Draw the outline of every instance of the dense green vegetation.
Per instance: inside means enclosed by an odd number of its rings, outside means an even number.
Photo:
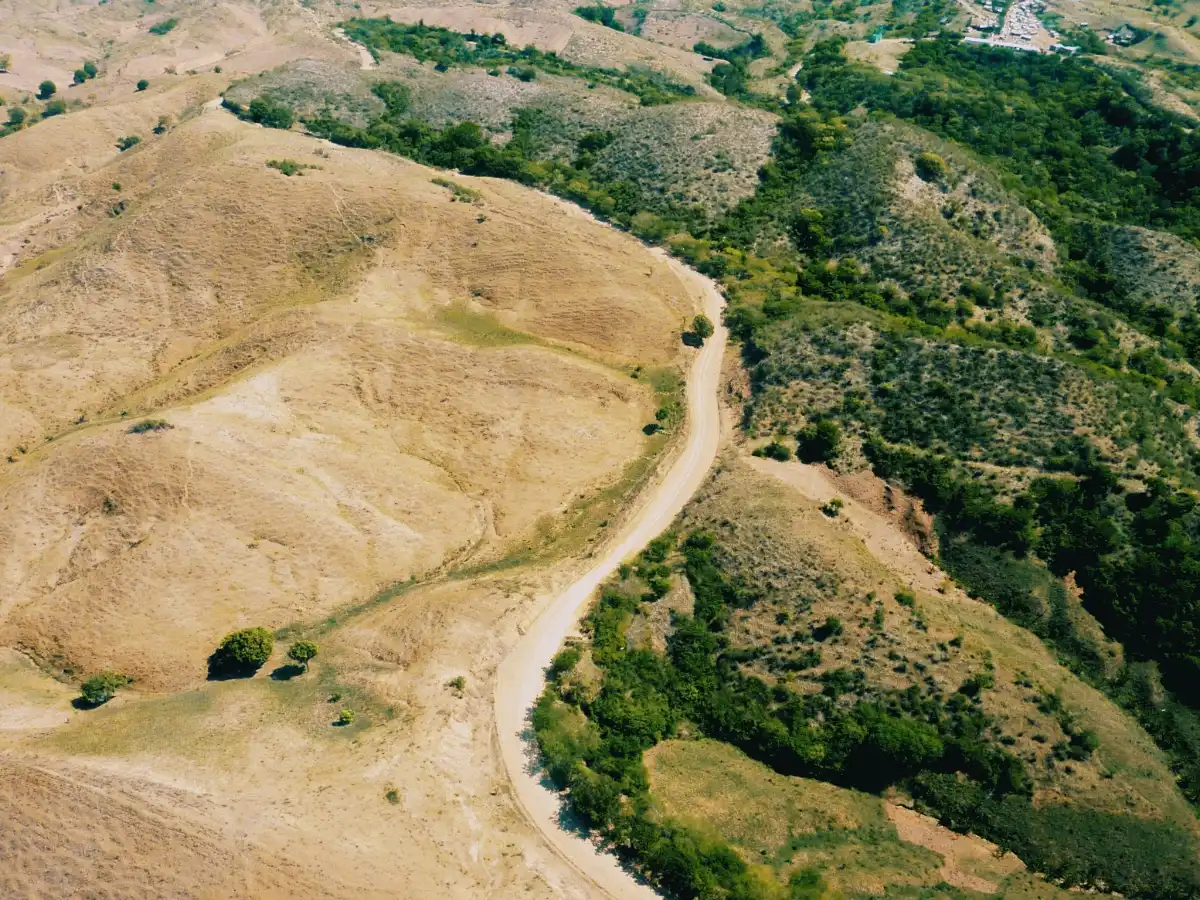
[[[244,677],[251,675],[267,662],[274,649],[274,635],[263,627],[251,627],[232,632],[225,637],[219,646],[209,658],[209,678]]]
[[[960,43],[945,35],[937,41],[918,42],[904,58],[894,78],[844,58],[841,38],[821,43],[808,55],[801,77],[818,109],[845,112],[861,104],[898,116],[969,147],[1003,169],[1012,186],[1077,261],[1086,264],[1087,242],[1073,227],[1077,219],[1126,222],[1168,229],[1187,237],[1200,236],[1200,172],[1197,162],[1200,144],[1185,120],[1143,101],[1125,82],[1089,61],[1052,54],[1019,53]]]
[[[755,34],[738,44],[728,48],[720,48],[703,41],[695,44],[693,48],[696,53],[713,58],[725,60],[726,62],[749,61],[769,55],[769,49],[761,34]]]
[[[704,227],[705,211],[661,195],[651,195],[622,177],[599,172],[595,167],[596,153],[614,140],[611,131],[586,132],[577,142],[570,160],[550,152],[542,135],[546,114],[531,108],[519,109],[511,124],[512,138],[503,147],[492,143],[483,128],[470,121],[438,129],[408,115],[408,89],[400,83],[382,83],[373,88],[387,108],[363,129],[325,115],[305,123],[309,131],[342,145],[385,149],[437,167],[457,169],[468,174],[507,178],[548,190],[569,199],[650,240],[659,240],[676,231]]]
[[[618,31],[625,31],[624,27],[616,20],[615,9],[599,2],[589,6],[579,6],[574,9],[574,14],[584,19]]]
[[[873,792],[902,784],[928,809],[956,828],[973,830],[1018,851],[1027,863],[1068,885],[1106,885],[1134,897],[1189,897],[1200,888],[1200,869],[1189,834],[1172,826],[1060,806],[1036,807],[1030,802],[1032,783],[1023,763],[994,738],[996,727],[979,702],[993,680],[985,667],[947,697],[935,685],[896,691],[871,686],[862,670],[836,669],[823,673],[821,693],[804,695],[741,671],[745,653],[731,649],[723,631],[732,609],[753,605],[759,598],[723,571],[719,547],[708,533],[694,532],[681,543],[678,565],[695,599],[693,616],[675,615],[666,655],[627,647],[625,629],[634,612],[667,592],[653,586],[671,575],[676,540],[669,535],[652,542],[627,577],[606,587],[585,622],[591,657],[604,676],[597,690],[588,690],[566,677],[580,659],[578,650],[563,651],[551,667],[552,682],[534,712],[534,726],[550,777],[568,790],[571,807],[617,851],[631,854],[668,896],[772,897],[733,852],[653,814],[641,754],[687,722],[690,729],[730,743],[782,773],[812,776]],[[1063,757],[1085,758],[1096,747],[1094,734],[1077,731]],[[835,619],[825,625],[832,634],[841,626]]]
[[[432,61],[443,71],[454,66],[474,66],[492,69],[509,65],[518,73],[529,71],[580,78],[595,84],[602,84],[633,94],[645,106],[672,102],[695,95],[695,88],[674,81],[667,76],[648,68],[632,67],[624,70],[575,64],[531,45],[520,49],[510,47],[502,34],[464,34],[435,26],[398,24],[388,19],[352,19],[341,24],[349,38],[364,45],[374,53],[384,50],[409,55],[420,61]]]

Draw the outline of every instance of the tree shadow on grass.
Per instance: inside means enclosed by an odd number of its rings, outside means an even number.
[[[261,666],[247,665],[231,659],[219,649],[209,656],[207,662],[208,669],[207,680],[212,681],[222,681],[252,677]]]
[[[303,667],[295,664],[285,664],[274,669],[270,674],[270,679],[278,681],[287,681],[298,676],[305,671]]]

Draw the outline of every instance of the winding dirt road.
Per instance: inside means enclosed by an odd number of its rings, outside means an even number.
[[[568,634],[574,632],[596,588],[623,563],[669,526],[700,485],[716,457],[720,435],[718,388],[727,330],[720,324],[723,299],[713,282],[674,260],[667,260],[684,282],[702,293],[704,313],[714,322],[715,332],[698,353],[687,379],[687,431],[682,448],[663,477],[642,497],[619,533],[583,575],[552,598],[502,663],[497,674],[494,703],[500,751],[518,803],[556,851],[596,885],[598,895],[625,900],[649,900],[659,895],[624,872],[613,855],[598,853],[590,842],[558,827],[559,797],[541,783],[541,774],[533,769],[534,749],[528,737],[528,713],[544,687],[544,671]]]

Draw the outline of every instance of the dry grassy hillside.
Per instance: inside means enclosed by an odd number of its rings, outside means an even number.
[[[20,1],[1,30],[0,101],[26,111],[26,126],[0,138],[0,809],[4,897],[585,897],[587,884],[550,852],[511,801],[493,744],[489,678],[559,570],[538,570],[536,560],[586,553],[672,444],[674,413],[656,435],[643,430],[664,404],[674,410],[687,351],[678,339],[699,298],[641,245],[554,199],[505,182],[472,179],[241,122],[215,105],[229,83],[289,64],[341,78],[359,98],[376,79],[359,51],[331,30],[349,11],[333,2]],[[460,22],[606,65],[647,61],[707,90],[699,57],[607,32],[576,17],[562,9],[374,6],[355,13]],[[205,659],[226,632],[250,624],[279,630],[276,655],[252,680],[206,681]],[[132,687],[98,710],[71,706],[83,677],[105,668],[133,677]],[[286,640],[303,634],[322,647],[309,673],[286,680]],[[55,80],[67,113],[52,117],[32,94],[43,79]],[[97,77],[72,87],[72,73],[89,60]],[[332,727],[343,707],[358,715],[352,727]],[[430,109],[450,101],[431,89]]]
[[[430,572],[469,553],[492,557],[546,532],[563,512],[621,477],[625,465],[656,445],[641,433],[657,402],[650,387],[627,376],[632,365],[671,366],[691,301],[672,273],[646,254],[630,259],[631,242],[507,183],[478,183],[476,200],[462,203],[426,169],[383,155],[328,148],[301,137],[255,128],[213,109],[147,141],[76,184],[79,207],[69,225],[49,225],[74,235],[56,248],[23,260],[0,283],[5,451],[12,457],[0,479],[4,554],[4,639],[63,669],[118,668],[150,688],[180,687],[203,677],[203,658],[226,629],[253,621],[276,627],[362,598],[377,586]],[[289,178],[266,163],[286,157],[310,167]],[[140,415],[171,427],[139,434],[129,432]]]

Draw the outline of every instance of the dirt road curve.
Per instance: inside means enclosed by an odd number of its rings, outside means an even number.
[[[726,333],[720,322],[723,299],[712,282],[671,259],[670,264],[685,282],[703,294],[703,309],[717,329],[697,355],[687,381],[687,432],[682,450],[663,477],[638,502],[637,507],[620,532],[582,576],[553,597],[500,666],[496,682],[495,712],[502,758],[519,804],[555,849],[595,884],[595,896],[644,900],[658,895],[629,876],[610,855],[597,853],[590,843],[558,827],[559,797],[541,785],[540,775],[530,772],[531,745],[525,738],[528,712],[544,687],[544,671],[566,636],[574,630],[596,588],[620,565],[666,528],[700,485],[716,456],[720,434],[717,394]]]

